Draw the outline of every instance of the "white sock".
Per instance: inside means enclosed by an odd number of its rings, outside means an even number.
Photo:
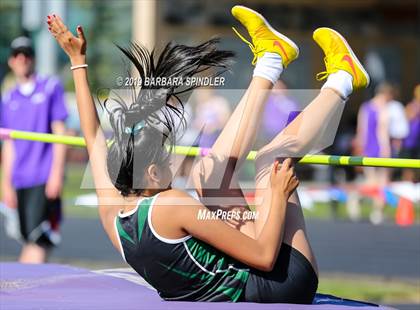
[[[343,70],[340,70],[334,73],[333,73],[328,76],[327,80],[321,89],[327,88],[331,88],[337,91],[338,92],[342,95],[343,99],[347,99],[349,97],[353,90],[352,82],[353,78],[351,74]]]
[[[283,70],[283,65],[281,56],[275,53],[266,52],[262,57],[258,59],[252,76],[258,76],[268,80],[275,84],[279,78]]]

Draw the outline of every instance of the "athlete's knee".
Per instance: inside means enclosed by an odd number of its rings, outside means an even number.
[[[213,169],[214,165],[213,160],[207,156],[203,157],[195,163],[193,165],[191,171],[191,176],[194,181],[195,184],[198,184],[198,182],[202,181],[210,174]]]
[[[300,157],[305,150],[305,144],[297,136],[287,135],[279,137],[274,141],[266,145],[257,151],[256,158],[256,166],[260,166],[262,162],[263,163],[269,162],[271,163],[277,158],[281,157],[285,158],[290,157]]]
[[[232,178],[233,175],[237,166],[237,158],[230,158],[217,156],[215,155],[209,154],[202,158],[194,165],[192,169],[193,177],[196,178],[200,177],[203,178],[211,178],[212,176],[216,176],[220,179],[221,178]]]

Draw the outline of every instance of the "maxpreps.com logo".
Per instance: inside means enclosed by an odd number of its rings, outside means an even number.
[[[199,220],[222,220],[227,221],[225,220],[242,221],[246,221],[255,220],[259,217],[259,212],[257,211],[247,211],[231,210],[227,211],[219,209],[215,211],[201,209],[198,211],[197,218]]]

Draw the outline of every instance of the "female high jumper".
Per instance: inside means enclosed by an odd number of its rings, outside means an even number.
[[[171,188],[170,147],[174,145],[177,124],[183,121],[183,105],[178,96],[181,91],[175,87],[141,88],[129,104],[120,98],[120,102],[111,109],[110,120],[115,135],[109,146],[103,134],[87,80],[86,41],[82,27],[77,26],[77,36],[73,36],[57,15],[47,17],[51,32],[70,59],[72,67],[81,125],[86,142],[99,203],[99,214],[104,228],[113,245],[123,257],[166,301],[206,301],[312,303],[318,284],[317,264],[306,234],[304,219],[298,198],[295,192],[298,182],[294,172],[292,159],[288,158],[280,164],[276,157],[298,157],[310,150],[319,133],[334,113],[340,109],[353,90],[369,85],[369,77],[344,38],[331,28],[318,28],[312,36],[325,53],[326,70],[321,78],[328,77],[319,94],[299,115],[267,145],[258,151],[256,162],[256,194],[258,217],[251,221],[243,221],[238,225],[220,219],[200,220],[200,214],[221,205],[216,199],[235,198],[234,206],[242,210],[249,210],[245,203],[238,202],[238,198],[245,202],[234,172],[242,163],[253,146],[258,126],[261,121],[267,95],[285,68],[299,56],[298,47],[286,36],[274,30],[260,14],[243,6],[235,6],[231,12],[247,30],[253,42],[248,42],[254,55],[255,69],[249,86],[208,155],[204,157],[194,166],[192,176],[200,202],[184,191]],[[195,47],[169,43],[157,59],[144,48],[134,43],[129,49],[120,48],[143,77],[173,77],[185,79],[211,68],[225,69],[233,53],[216,50],[214,39]]]

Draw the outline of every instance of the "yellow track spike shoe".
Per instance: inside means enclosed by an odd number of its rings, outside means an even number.
[[[325,61],[326,71],[318,73],[316,77],[319,81],[327,78],[329,74],[342,70],[346,71],[353,77],[352,84],[354,90],[368,87],[370,80],[369,76],[347,42],[341,34],[334,30],[329,28],[323,27],[315,30],[312,37],[324,52],[325,56],[324,61]]]
[[[232,14],[247,30],[252,39],[252,43],[248,41],[234,28],[233,29],[240,38],[249,45],[254,55],[252,63],[254,66],[259,57],[263,56],[265,52],[270,52],[279,54],[282,58],[283,66],[286,67],[299,56],[299,49],[295,43],[284,35],[274,30],[261,14],[253,10],[243,6],[237,5],[232,8]]]

